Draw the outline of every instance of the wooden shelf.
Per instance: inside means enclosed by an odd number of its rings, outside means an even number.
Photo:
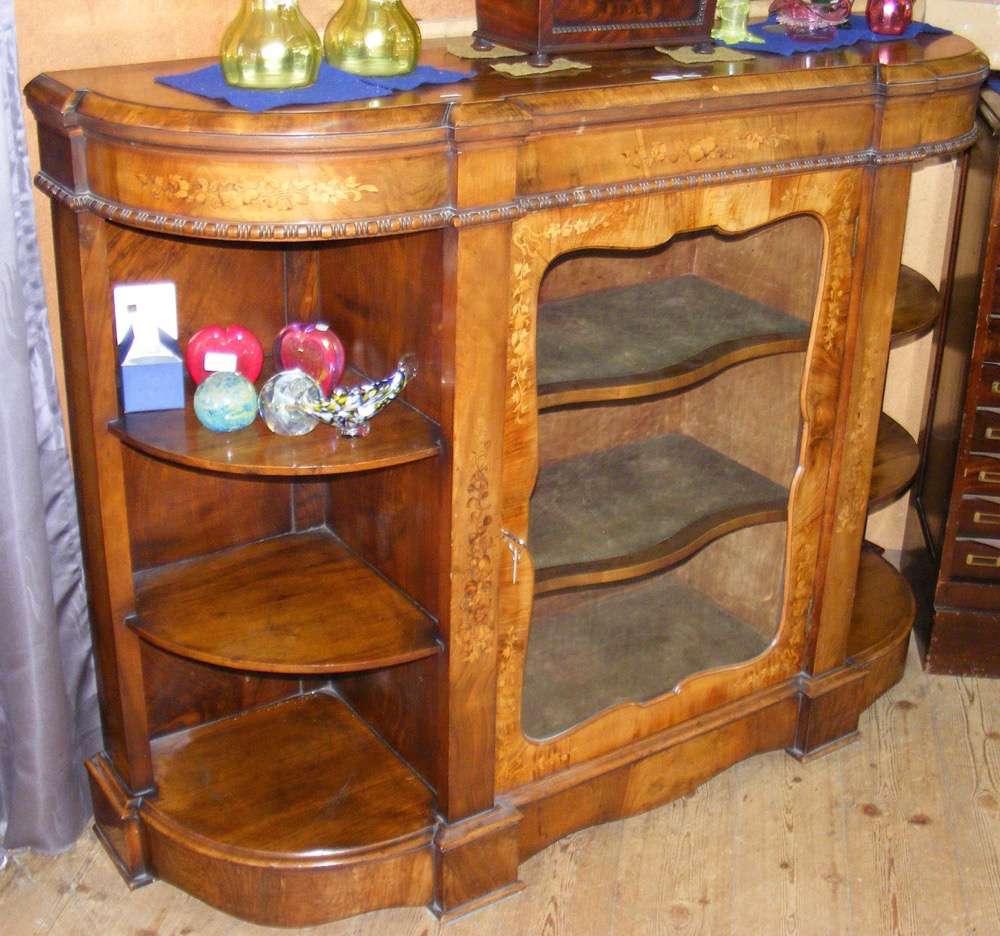
[[[939,317],[941,310],[941,295],[928,279],[911,268],[904,265],[900,267],[892,326],[892,343],[896,344],[922,336],[933,328]]]
[[[575,403],[625,399],[676,390],[704,379],[736,363],[768,355],[806,350],[809,323],[695,276],[689,275],[544,303],[539,309],[537,344],[538,368],[538,405],[540,409]]]
[[[848,665],[866,672],[859,704],[866,707],[901,678],[905,665],[911,629],[916,615],[916,601],[905,577],[884,559],[876,547],[866,543],[861,553],[852,619],[847,639]]]
[[[880,654],[889,643],[899,639],[900,634],[908,636],[915,609],[913,594],[904,576],[884,559],[876,547],[867,542],[862,549],[851,626],[848,636],[847,651],[849,658],[861,661]]]
[[[295,919],[318,922],[334,903],[323,875],[339,867],[345,870],[344,886],[351,887],[351,865],[406,861],[412,873],[427,865],[435,818],[432,794],[416,775],[337,698],[319,691],[154,740],[151,746],[157,793],[143,800],[141,807],[160,875],[181,884],[209,903],[258,920],[279,920],[290,898],[316,905],[294,907]],[[227,906],[218,882],[232,880],[235,866],[247,873],[248,886],[262,889],[234,907]]]
[[[673,433],[547,466],[541,471],[531,501],[528,543],[535,567],[537,593],[632,578],[675,564],[724,534],[747,526],[782,520],[786,515],[787,493],[783,487],[687,436]]]
[[[705,670],[749,660],[762,652],[771,641],[668,572],[636,583],[587,589],[572,593],[576,603],[568,609],[558,595],[536,600],[530,633],[524,678],[522,722],[525,733],[531,738],[545,738],[560,733],[619,703],[647,701],[670,691],[685,677]]]
[[[358,671],[415,660],[440,652],[434,622],[407,598],[325,532],[315,531],[270,539],[137,575],[135,586],[137,613],[131,624],[143,639],[172,653],[219,666],[259,672],[328,674]]]
[[[403,401],[396,401],[372,421],[370,435],[364,438],[345,438],[323,424],[305,436],[290,437],[273,434],[259,418],[248,428],[232,433],[216,433],[202,427],[190,406],[180,410],[128,414],[109,424],[109,430],[134,449],[179,465],[225,473],[260,476],[321,476],[388,467],[435,456],[440,448],[439,428]]]
[[[879,424],[868,509],[873,510],[892,502],[907,490],[913,482],[919,467],[920,455],[917,443],[904,428],[883,412]]]

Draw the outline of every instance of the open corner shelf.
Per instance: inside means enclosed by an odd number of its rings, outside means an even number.
[[[734,364],[768,355],[806,350],[809,323],[691,274],[670,279],[611,289],[541,304],[538,315],[538,406],[542,409],[569,404],[633,398],[676,390],[698,382]]]
[[[541,470],[532,499],[528,542],[535,566],[537,594],[567,587],[633,578],[677,563],[716,538],[746,526],[783,520],[786,513],[786,489],[687,435],[672,433],[552,464]]]
[[[429,874],[430,848],[435,820],[432,791],[335,696],[318,691],[154,740],[151,747],[157,795],[141,804],[151,846],[174,881],[181,881],[195,894],[241,916],[241,905],[229,906],[219,897],[218,882],[232,878],[234,865],[246,875],[245,886],[266,888],[271,894],[264,921],[280,920],[285,911],[304,923],[320,922],[339,898],[315,875],[339,867],[346,873],[338,890],[348,899],[357,899],[356,866],[384,861],[399,868],[401,862],[415,879]],[[386,886],[388,900],[400,899],[399,886]],[[274,874],[289,874],[276,888]]]
[[[441,650],[433,620],[326,532],[314,531],[273,538],[136,575],[136,615],[131,624],[144,640],[172,653],[206,663],[250,671],[297,674],[333,674],[393,665],[433,655]]]
[[[941,297],[939,292],[928,279],[911,268],[903,265],[899,272],[892,324],[892,342],[896,344],[922,336],[932,329],[940,316],[941,308]]]
[[[913,482],[919,468],[920,454],[917,443],[905,428],[883,412],[879,421],[869,503],[869,510],[877,509],[891,502],[904,493]]]
[[[848,634],[847,653],[849,658],[859,662],[883,656],[894,643],[906,643],[915,613],[915,602],[912,591],[903,575],[882,557],[878,549],[867,543],[862,548],[850,630]]]
[[[289,477],[300,476],[325,476],[388,467],[435,456],[440,450],[440,434],[437,425],[400,400],[382,411],[372,422],[370,435],[363,438],[345,438],[323,424],[305,436],[288,437],[272,433],[260,418],[245,429],[232,433],[216,433],[202,426],[190,406],[182,410],[130,413],[110,423],[108,429],[132,448],[169,462],[193,468],[240,475]]]

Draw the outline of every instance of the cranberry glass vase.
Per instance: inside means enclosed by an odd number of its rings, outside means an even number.
[[[893,36],[898,36],[910,25],[913,15],[913,0],[868,0],[866,8],[866,17],[868,25],[872,32],[882,35]]]

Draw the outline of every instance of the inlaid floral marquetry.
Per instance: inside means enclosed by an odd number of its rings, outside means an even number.
[[[282,181],[270,179],[255,179],[242,181],[211,179],[201,176],[190,178],[179,174],[155,175],[138,174],[137,178],[143,191],[147,192],[154,200],[176,204],[232,209],[253,207],[279,211],[290,211],[306,205],[336,205],[343,202],[360,202],[365,195],[379,191],[375,185],[359,182],[354,175],[322,181]]]
[[[493,572],[490,541],[494,521],[489,509],[489,479],[487,463],[489,448],[488,443],[474,461],[475,469],[467,487],[467,507],[469,514],[468,553],[468,570],[462,602],[463,619],[461,642],[463,659],[468,664],[476,662],[491,649],[493,641],[493,627],[490,615],[491,598],[493,587]]]
[[[681,164],[698,163],[708,160],[721,160],[735,158],[765,147],[774,148],[791,141],[789,135],[773,131],[762,133],[758,131],[748,131],[736,137],[725,139],[710,135],[697,140],[690,144],[670,144],[661,141],[648,146],[639,146],[622,154],[627,164],[646,173],[656,168]]]
[[[546,222],[542,227],[527,225],[517,228],[512,238],[515,252],[508,369],[513,412],[520,423],[528,415],[531,378],[529,371],[531,350],[534,338],[534,317],[537,307],[538,282],[542,271],[555,255],[570,248],[561,241],[567,238],[579,238],[608,224],[608,218],[601,213],[572,217],[560,222]],[[542,250],[542,244],[549,244],[550,250]]]

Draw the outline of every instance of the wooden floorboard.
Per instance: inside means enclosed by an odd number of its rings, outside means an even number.
[[[920,672],[912,649],[904,680],[863,716],[861,740],[807,765],[779,753],[760,755],[718,776],[687,797],[645,815],[577,833],[534,857],[521,868],[527,890],[443,927],[422,908],[383,911],[309,930],[314,936],[590,936],[628,936],[632,934],[848,936],[996,936],[1000,931],[1000,681],[929,677]],[[261,936],[286,932],[238,922],[161,882],[130,893],[89,832],[68,853],[55,857],[17,853],[0,874],[0,932],[7,936]]]

